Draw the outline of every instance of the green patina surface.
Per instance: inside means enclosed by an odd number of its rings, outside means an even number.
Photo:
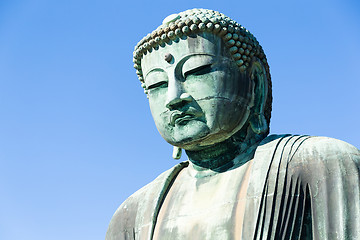
[[[126,200],[118,209],[110,223],[106,240],[135,239],[345,239],[360,239],[360,151],[348,144],[331,138],[286,135],[268,136],[272,102],[270,73],[265,54],[255,37],[239,24],[222,14],[212,10],[194,9],[167,17],[161,26],[141,40],[134,50],[134,61],[138,76],[148,97],[151,111],[157,128],[164,139],[174,147],[174,158],[178,158],[183,148],[190,160],[164,173]]]

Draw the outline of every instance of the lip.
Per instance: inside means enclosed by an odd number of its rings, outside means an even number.
[[[174,123],[175,124],[182,125],[186,122],[194,119],[196,118],[194,116],[189,114],[185,114],[184,116],[176,117]]]
[[[202,115],[201,112],[195,111],[191,111],[184,112],[178,111],[174,111],[170,116],[170,125],[174,126],[177,124],[182,125],[191,120],[197,119],[198,117]]]

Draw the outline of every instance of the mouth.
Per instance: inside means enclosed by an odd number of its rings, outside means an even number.
[[[196,111],[197,112],[186,112],[174,111],[170,116],[170,124],[171,126],[180,125],[184,125],[188,122],[192,120],[196,119],[202,115],[201,113]]]

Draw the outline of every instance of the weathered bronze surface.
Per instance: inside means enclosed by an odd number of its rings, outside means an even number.
[[[264,52],[255,37],[239,24],[222,14],[211,10],[193,9],[167,17],[161,26],[139,42],[134,51],[135,68],[149,99],[150,108],[156,125],[163,138],[175,147],[173,156],[177,159],[183,148],[190,160],[178,164],[132,195],[118,209],[111,220],[106,236],[106,240],[139,239],[332,239],[360,239],[360,151],[347,143],[332,138],[288,135],[268,135],[271,110],[271,82],[268,64]]]

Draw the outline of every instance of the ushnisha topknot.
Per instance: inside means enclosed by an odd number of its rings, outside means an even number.
[[[133,53],[133,57],[134,67],[143,87],[145,88],[144,79],[141,66],[141,60],[143,55],[163,47],[172,42],[177,42],[181,38],[194,34],[202,32],[210,32],[222,38],[231,55],[241,72],[246,71],[252,61],[257,58],[262,62],[266,72],[268,83],[268,91],[264,116],[269,124],[271,113],[271,105],[272,101],[271,86],[271,78],[266,57],[262,48],[257,40],[251,33],[238,23],[218,11],[203,9],[191,9],[177,14],[173,14],[165,18],[160,26],[151,33],[147,34],[143,39],[138,42]]]

